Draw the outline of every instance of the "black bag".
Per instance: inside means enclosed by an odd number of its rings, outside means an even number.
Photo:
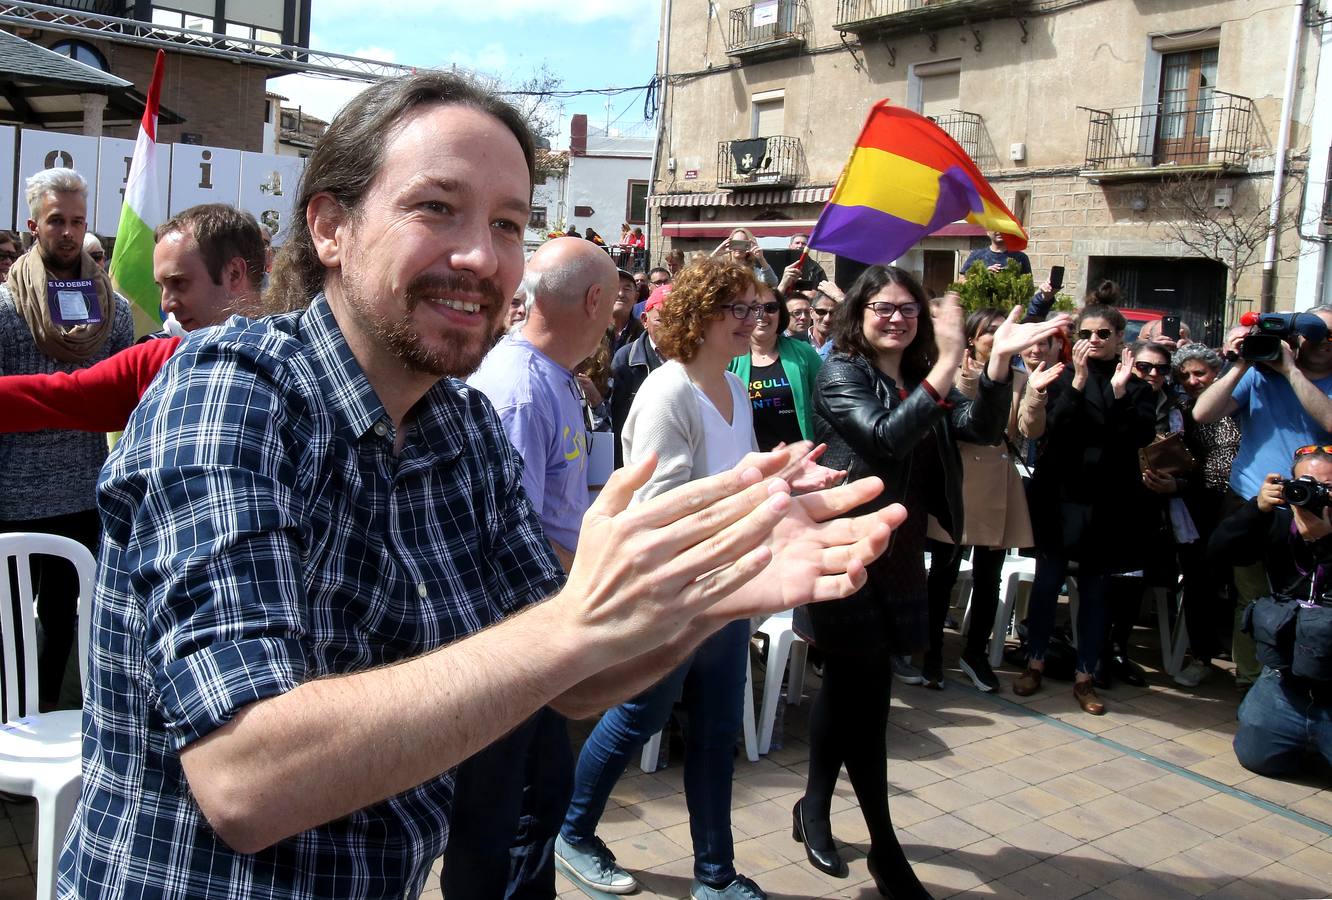
[[[1294,651],[1295,622],[1298,603],[1293,600],[1268,596],[1256,599],[1245,610],[1242,620],[1242,631],[1254,637],[1256,658],[1264,666],[1275,669],[1291,669]]]
[[[1254,601],[1245,609],[1241,629],[1254,637],[1257,660],[1267,667],[1290,672],[1297,677],[1314,681],[1332,683],[1332,606],[1325,605],[1307,606],[1296,600],[1276,597],[1263,597]]]
[[[1332,606],[1321,605],[1312,607],[1300,606],[1297,611],[1294,632],[1294,650],[1291,671],[1295,676],[1317,681],[1332,682]]]

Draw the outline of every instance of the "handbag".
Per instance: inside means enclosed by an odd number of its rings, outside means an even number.
[[[1182,432],[1176,431],[1156,438],[1151,444],[1139,450],[1139,458],[1140,470],[1144,472],[1150,469],[1162,476],[1179,476],[1191,472],[1195,466],[1195,459],[1185,443]]]

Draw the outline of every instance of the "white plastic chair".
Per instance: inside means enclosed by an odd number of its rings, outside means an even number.
[[[783,677],[789,665],[790,672],[787,678],[787,705],[796,705],[802,696],[807,644],[793,629],[793,613],[789,610],[771,616],[760,626],[759,631],[767,636],[768,654],[762,704],[758,724],[758,755],[766,755],[770,750]]]
[[[1014,609],[1022,583],[1034,583],[1035,560],[1010,551],[1004,558],[1000,579],[1003,590],[988,647],[989,664],[995,668],[1002,664],[1006,638],[1009,631]],[[963,583],[960,598],[965,610],[962,627],[964,635],[970,628],[971,602],[974,583],[969,570]]]
[[[72,821],[81,788],[81,711],[72,709],[38,714],[35,613],[30,558],[33,554],[66,558],[77,570],[79,586],[78,648],[80,678],[85,690],[95,561],[88,549],[71,539],[47,534],[11,533],[0,535],[0,639],[5,657],[0,672],[0,690],[4,699],[6,720],[0,727],[0,790],[35,798],[38,806],[36,898],[44,900],[55,898],[56,864],[66,831]],[[17,560],[19,622],[15,622],[9,560]],[[20,645],[22,649],[23,680],[22,707],[28,714],[18,718]],[[14,637],[21,634],[21,645]]]

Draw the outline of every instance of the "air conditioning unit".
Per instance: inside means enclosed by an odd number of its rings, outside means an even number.
[[[1215,208],[1222,209],[1230,208],[1233,201],[1233,188],[1227,186],[1216,188],[1214,192],[1213,205]]]

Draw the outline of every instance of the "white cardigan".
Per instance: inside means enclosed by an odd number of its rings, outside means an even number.
[[[635,502],[641,502],[707,474],[707,452],[701,411],[695,389],[686,369],[679,362],[670,360],[649,374],[637,392],[621,434],[623,457],[626,465],[639,461],[653,451],[658,457],[657,466],[649,481],[635,493]],[[748,397],[734,373],[726,372],[725,377],[741,388],[740,395]],[[751,427],[750,441],[752,450],[758,450]]]

